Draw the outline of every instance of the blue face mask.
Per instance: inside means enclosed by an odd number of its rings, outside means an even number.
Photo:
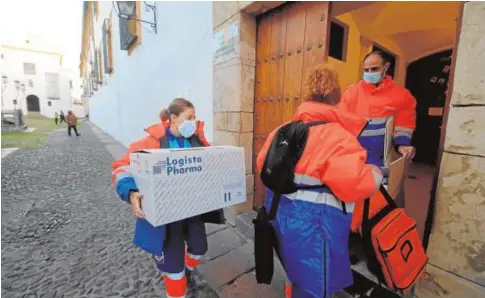
[[[380,82],[382,75],[382,73],[380,72],[374,72],[372,73],[364,72],[363,76],[363,80],[368,83],[376,84]]]
[[[179,126],[178,124],[178,129],[182,137],[187,138],[191,137],[195,132],[196,128],[196,124],[195,120],[184,120]]]

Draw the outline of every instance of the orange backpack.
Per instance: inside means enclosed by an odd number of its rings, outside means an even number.
[[[415,220],[408,216],[403,208],[398,208],[390,196],[382,185],[380,191],[386,200],[388,205],[386,206],[369,220],[370,199],[366,199],[364,204],[363,221],[361,230],[364,248],[367,258],[367,264],[368,268],[378,279],[380,283],[386,284],[388,288],[404,293],[408,292],[420,277],[423,276],[428,259],[418,233]]]

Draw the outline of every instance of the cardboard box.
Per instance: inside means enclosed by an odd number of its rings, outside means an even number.
[[[401,191],[404,186],[406,171],[407,173],[408,161],[403,157],[402,157],[392,162],[389,168],[389,176],[388,189],[387,187],[388,192],[393,199],[396,199],[397,196]]]
[[[243,148],[228,146],[211,146],[213,147],[178,149],[157,149],[140,151],[131,154],[131,165],[134,178],[138,188],[143,195],[142,208],[146,218],[153,226],[159,226],[208,212],[244,202],[246,197],[245,157]]]

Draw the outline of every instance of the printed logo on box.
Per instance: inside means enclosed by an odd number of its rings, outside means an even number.
[[[229,193],[224,193],[224,202],[231,202],[231,192],[227,192]]]
[[[156,175],[164,173],[168,176],[173,175],[171,176],[177,175],[195,172],[202,172],[202,157],[198,157],[192,156],[193,157],[185,156],[180,158],[173,158],[167,157],[166,160],[158,161],[153,167],[153,175]]]

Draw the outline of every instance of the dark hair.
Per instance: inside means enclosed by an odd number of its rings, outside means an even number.
[[[366,55],[363,61],[364,63],[367,58],[373,55],[379,56],[383,61],[383,64],[389,63],[390,62],[386,55],[383,51],[379,50],[376,50]]]
[[[189,101],[183,98],[176,98],[171,101],[171,102],[168,107],[168,108],[163,109],[160,113],[160,118],[162,122],[170,121],[170,116],[173,115],[179,116],[182,113],[188,108],[194,108],[194,105]]]

